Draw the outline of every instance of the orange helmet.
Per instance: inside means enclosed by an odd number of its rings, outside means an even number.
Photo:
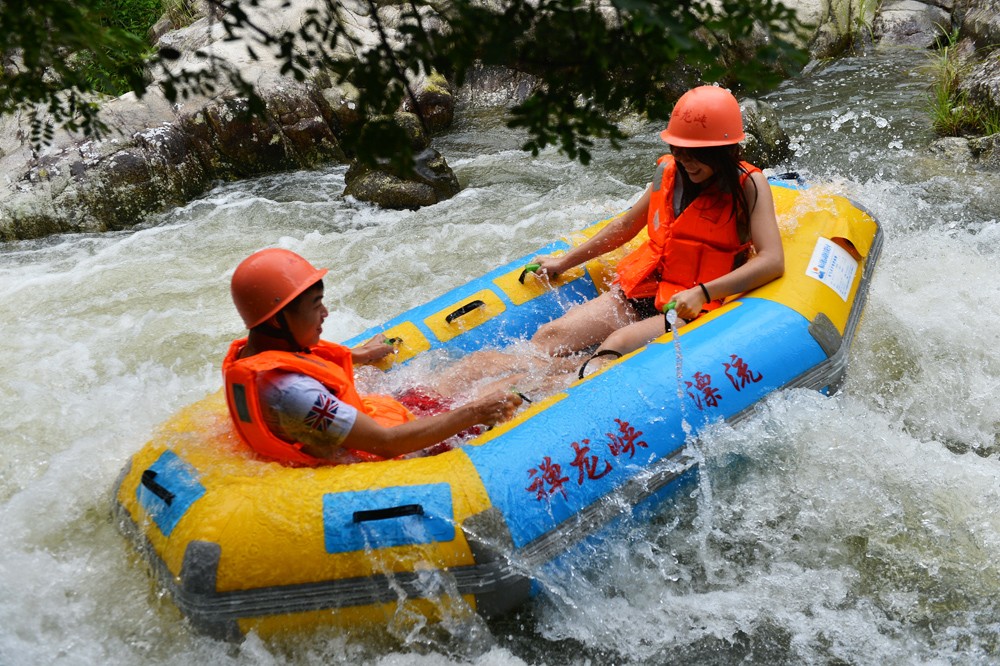
[[[276,314],[297,296],[317,282],[327,273],[327,269],[317,269],[301,256],[289,250],[273,248],[256,252],[241,262],[234,272],[231,283],[231,294],[237,309],[248,329],[252,329]]]
[[[665,142],[675,146],[693,148],[737,144],[745,138],[742,116],[738,101],[727,89],[714,86],[700,86],[690,90],[680,97],[673,109],[668,126],[660,135]]]

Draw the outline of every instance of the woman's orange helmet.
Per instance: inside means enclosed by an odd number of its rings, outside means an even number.
[[[295,298],[321,279],[327,273],[327,269],[317,269],[301,256],[292,251],[276,248],[257,251],[241,262],[234,272],[231,283],[231,294],[237,310],[249,330],[272,317]]]
[[[693,148],[728,145],[738,143],[745,138],[742,116],[738,101],[727,89],[714,86],[700,86],[690,90],[680,97],[673,109],[667,128],[659,135],[666,143],[675,146]]]

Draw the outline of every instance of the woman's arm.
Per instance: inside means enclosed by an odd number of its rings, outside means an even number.
[[[440,442],[470,427],[480,424],[491,426],[511,418],[522,401],[519,395],[511,391],[498,391],[445,413],[418,419],[393,427],[385,428],[360,411],[352,428],[339,446],[369,452],[388,458],[419,450]],[[326,451],[310,450],[310,454],[323,458],[326,452],[333,453],[336,449],[332,447]]]
[[[756,171],[743,183],[750,214],[750,230],[755,253],[745,264],[725,275],[704,284],[712,301],[741,293],[768,283],[784,273],[784,253],[770,186],[762,173]],[[675,296],[677,315],[682,318],[687,319],[697,316],[707,300],[699,286],[679,293]]]
[[[625,213],[607,224],[603,229],[585,242],[562,255],[556,257],[547,255],[538,257],[534,260],[541,265],[535,273],[553,277],[587,261],[620,247],[636,236],[645,226],[651,191],[648,187],[641,198]]]

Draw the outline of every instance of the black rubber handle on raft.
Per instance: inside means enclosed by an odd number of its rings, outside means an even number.
[[[799,184],[804,184],[804,181],[798,172],[790,171],[792,172],[786,172],[772,176],[771,178],[775,180],[788,181],[795,181]]]
[[[486,305],[484,301],[476,299],[460,307],[446,316],[445,320],[447,324],[451,324],[454,320],[467,314],[470,312]]]
[[[356,523],[389,519],[413,515],[424,515],[424,510],[422,506],[418,504],[410,504],[380,509],[356,511],[353,514],[353,522]]]
[[[162,500],[170,507],[176,496],[166,488],[155,481],[157,473],[151,469],[147,469],[142,473],[141,480],[141,484]]]

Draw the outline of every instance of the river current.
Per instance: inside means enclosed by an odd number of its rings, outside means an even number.
[[[864,206],[882,222],[886,240],[843,390],[832,398],[801,390],[776,394],[738,427],[717,426],[702,440],[703,484],[676,512],[617,534],[573,568],[546,579],[548,592],[512,616],[489,623],[478,620],[359,636],[331,630],[267,641],[252,635],[240,644],[224,644],[195,634],[153,583],[110,519],[111,488],[122,465],[174,411],[220,387],[219,363],[228,341],[242,332],[227,290],[232,270],[243,257],[264,246],[285,246],[328,268],[326,338],[340,341],[492,268],[626,207],[642,190],[662,149],[655,126],[634,122],[624,151],[600,150],[588,168],[548,151],[536,158],[517,150],[522,139],[491,114],[467,114],[437,144],[465,186],[454,199],[417,211],[390,212],[342,199],[345,167],[292,173],[227,185],[128,232],[63,236],[0,246],[0,664],[430,664],[470,662],[484,664],[985,664],[1000,661],[1000,402],[996,399],[1000,366],[1000,176],[931,152],[924,54],[906,52],[837,61],[790,81],[769,96],[796,148],[787,168]]]

